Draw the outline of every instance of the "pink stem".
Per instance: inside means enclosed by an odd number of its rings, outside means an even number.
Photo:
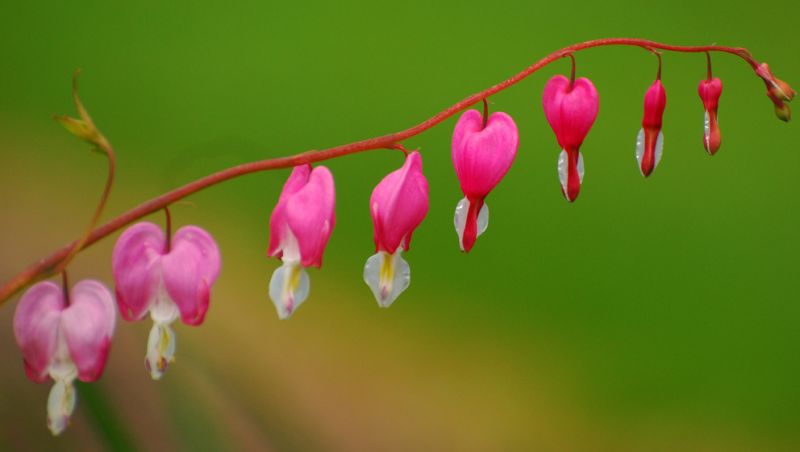
[[[452,116],[490,96],[506,89],[519,82],[550,63],[578,51],[590,48],[616,45],[658,49],[686,53],[694,53],[715,51],[732,54],[743,59],[755,70],[759,65],[745,48],[718,46],[675,46],[643,39],[627,38],[606,38],[578,43],[561,49],[541,59],[515,75],[478,93],[473,94],[417,125],[402,131],[317,151],[313,150],[290,156],[264,160],[242,164],[213,173],[149,200],[94,229],[82,244],[77,240],[38,260],[0,287],[0,305],[29,284],[52,275],[59,264],[73,249],[82,250],[140,218],[157,211],[175,202],[199,191],[222,182],[255,172],[291,167],[302,164],[318,162],[364,151],[380,149],[396,149],[396,145],[404,140],[417,135],[433,127]]]

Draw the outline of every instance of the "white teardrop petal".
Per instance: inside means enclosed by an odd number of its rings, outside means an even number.
[[[145,367],[150,373],[152,379],[157,380],[161,379],[166,371],[168,366],[175,360],[176,337],[174,332],[168,324],[154,323],[149,334],[147,352],[145,359]]]
[[[636,148],[635,152],[638,165],[640,172],[643,176],[644,174],[641,167],[644,152],[645,138],[645,133],[643,128],[638,131],[636,142]]]
[[[454,224],[459,240],[459,245],[462,251],[464,250],[462,245],[463,241],[463,235],[465,228],[469,210],[470,204],[469,200],[465,197],[459,201],[456,207],[454,217]],[[489,221],[489,210],[487,204],[484,202],[478,214],[477,221],[477,232],[476,237],[482,235],[487,230]]]
[[[466,198],[462,198],[458,203],[455,210],[454,219],[455,230],[456,230],[460,247],[463,252],[463,235],[465,227],[469,206],[469,202]]]
[[[381,251],[367,259],[364,270],[364,280],[370,288],[380,307],[388,308],[403,291],[407,289],[410,284],[410,268],[408,264],[401,256],[402,249],[398,248],[394,255]]]
[[[559,178],[560,183],[565,194],[567,192],[568,174],[568,153],[563,149],[559,155],[558,162],[558,166],[557,166]]]
[[[577,165],[577,169],[581,185],[584,179],[584,172],[585,172],[583,155],[580,151],[579,154]]]
[[[269,292],[270,297],[274,304],[280,319],[286,319],[303,303],[308,296],[310,289],[310,280],[305,270],[300,264],[292,262],[285,262],[283,265],[274,271],[270,281]]]
[[[69,424],[69,421],[75,407],[76,401],[76,393],[72,381],[56,380],[49,393],[47,406],[48,420],[48,427],[53,435],[60,435]]]
[[[704,116],[704,143],[705,143],[707,150],[710,146],[710,137],[711,133],[710,118],[708,111],[705,111]]]
[[[660,130],[656,142],[655,148],[655,152],[654,171],[660,162],[662,157],[663,149],[663,134]]]
[[[488,205],[484,202],[478,214],[477,221],[477,236],[481,235],[487,230],[489,221],[489,214]]]

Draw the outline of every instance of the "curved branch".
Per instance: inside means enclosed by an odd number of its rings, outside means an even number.
[[[477,93],[473,94],[417,125],[402,131],[317,151],[313,150],[291,156],[264,160],[238,165],[206,176],[147,201],[94,229],[82,245],[82,250],[140,218],[164,208],[169,205],[194,193],[219,183],[251,173],[282,168],[287,168],[302,164],[318,162],[364,151],[382,149],[395,149],[400,142],[428,130],[457,113],[481,101],[485,98],[511,87],[552,62],[580,50],[605,46],[629,46],[685,53],[718,52],[728,53],[743,59],[755,70],[759,65],[745,48],[720,46],[675,46],[643,39],[627,38],[610,38],[582,42],[561,49],[541,59],[510,78]],[[77,240],[32,264],[9,281],[0,288],[0,305],[16,293],[32,283],[52,275],[74,247],[79,244]]]

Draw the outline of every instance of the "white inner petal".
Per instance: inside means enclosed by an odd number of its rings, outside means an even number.
[[[282,239],[281,246],[282,255],[281,260],[285,263],[299,263],[301,260],[301,255],[298,242],[291,230],[287,226],[285,235]]]
[[[364,269],[364,280],[371,290],[380,306],[385,308],[389,307],[402,292],[407,289],[410,284],[410,268],[407,262],[401,257],[402,246],[393,254],[380,251],[367,259]]]
[[[563,149],[559,155],[557,170],[558,170],[559,180],[565,194],[567,192],[568,174],[568,153]]]
[[[661,160],[663,151],[663,134],[660,130],[656,142],[655,149],[655,153],[654,170],[658,166]]]
[[[645,133],[643,128],[638,131],[636,142],[636,148],[635,152],[638,165],[640,172],[643,174],[642,168],[641,168],[644,151],[645,139]]]
[[[582,185],[582,183],[584,179],[584,172],[585,172],[583,155],[580,151],[579,154],[577,165],[577,169],[579,177],[579,181]]]
[[[177,306],[166,291],[163,279],[163,276],[159,282],[156,294],[156,298],[150,308],[150,315],[152,320],[157,324],[168,325],[175,321],[179,315],[179,311]]]
[[[283,265],[274,271],[270,280],[269,295],[275,306],[280,319],[287,319],[303,302],[308,296],[310,289],[310,280],[304,268],[297,262],[290,262],[284,261]]]
[[[166,371],[168,365],[175,361],[174,357],[176,344],[176,336],[169,324],[154,323],[149,334],[147,352],[145,360],[145,367],[150,372],[152,379],[159,380]]]
[[[463,252],[463,234],[465,229],[470,203],[466,196],[459,201],[456,207],[454,217],[454,223],[459,241],[459,245]],[[484,202],[481,209],[478,214],[477,221],[477,232],[476,237],[482,235],[487,230],[489,221],[489,211],[487,203]]]
[[[708,111],[705,111],[704,116],[704,141],[706,145],[707,148],[710,147],[710,133],[711,135],[710,117]]]
[[[74,410],[76,402],[76,392],[71,379],[69,382],[59,379],[55,381],[49,393],[47,406],[48,420],[48,427],[53,435],[59,435],[69,424],[70,417]]]
[[[49,364],[48,372],[51,378],[56,381],[64,381],[70,384],[77,376],[77,369],[71,357],[62,328],[59,325],[56,340],[56,348]]]

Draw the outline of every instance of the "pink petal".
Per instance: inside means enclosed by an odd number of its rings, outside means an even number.
[[[13,325],[15,337],[18,345],[22,351],[26,374],[34,382],[44,382],[48,376],[48,368],[55,351],[61,312],[64,306],[64,296],[61,287],[52,282],[44,281],[36,284],[27,290],[17,305],[14,316]]]
[[[374,229],[376,251],[381,250],[393,254],[403,241],[403,249],[408,250],[412,233],[419,225],[427,214],[429,208],[428,191],[428,183],[422,172],[422,160],[420,154],[415,151],[408,155],[404,164],[401,168],[390,173],[382,179],[372,192],[370,203]]]
[[[285,210],[285,206],[288,199],[307,184],[311,173],[311,166],[306,164],[295,167],[284,185],[277,204],[271,215],[270,222],[270,242],[268,252],[268,256],[282,258],[282,253],[281,246],[285,238],[287,224]]]
[[[592,126],[599,110],[599,98],[596,90],[591,81],[585,78],[576,79],[570,90],[570,81],[562,75],[556,75],[547,82],[543,94],[543,106],[546,117],[556,135],[559,145],[565,149],[575,149],[579,148]]]
[[[323,166],[317,166],[312,172],[306,185],[286,200],[286,224],[296,238],[300,249],[301,260],[302,266],[321,266],[324,250],[335,224],[335,191],[333,177],[329,170]]]
[[[467,110],[460,118],[454,131],[452,142],[452,157],[457,176],[461,185],[462,191],[466,196],[483,199],[503,178],[512,164],[516,154],[519,142],[517,127],[510,116],[502,112],[496,112],[490,115],[485,128],[481,114],[476,110]]]
[[[157,288],[160,281],[160,260],[166,245],[164,234],[160,227],[148,222],[143,222],[135,225],[126,230],[119,238],[114,248],[112,258],[112,270],[116,286],[117,302],[122,316],[126,321],[139,320],[144,317],[156,295]]]
[[[660,80],[656,80],[648,89],[645,95],[644,102],[644,117],[642,123],[643,128],[651,128],[660,130],[662,126],[662,121],[667,99],[663,85]]]
[[[78,377],[81,381],[88,382],[97,380],[103,372],[111,343],[111,338],[115,328],[116,313],[112,293],[101,283],[94,280],[83,280],[76,284],[70,292],[70,306],[63,310],[61,325],[70,355],[78,370]]]
[[[221,264],[221,256],[217,245],[212,236],[204,230],[196,226],[185,226],[177,231],[172,241],[172,250],[161,259],[162,266],[164,286],[171,299],[175,302],[180,312],[182,321],[190,325],[198,325],[202,323],[209,306],[210,289],[219,275]]]
[[[718,108],[718,102],[722,92],[722,81],[718,78],[714,78],[711,80],[701,80],[698,86],[698,93],[703,103],[705,110],[710,111],[716,111]]]

